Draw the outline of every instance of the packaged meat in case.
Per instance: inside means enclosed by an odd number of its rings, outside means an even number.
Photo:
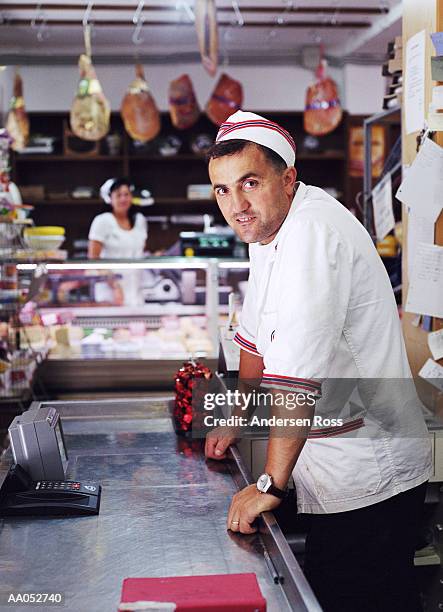
[[[129,135],[135,140],[146,142],[152,140],[158,135],[161,125],[159,112],[144,75],[143,66],[137,63],[136,68],[136,77],[131,83],[123,99],[121,107],[121,114],[125,128]]]
[[[79,59],[80,80],[78,84],[77,94],[72,106],[70,114],[70,123],[72,131],[75,135],[82,139],[90,141],[98,141],[108,133],[110,125],[110,107],[108,101],[104,95],[90,58],[87,54],[82,54]]]
[[[200,113],[200,109],[198,105],[190,77],[186,74],[170,82],[169,91],[169,109],[172,124],[178,129],[187,129],[193,126],[198,120]]]
[[[6,122],[6,129],[9,135],[13,140],[11,148],[16,151],[21,151],[27,144],[29,140],[30,130],[30,126],[29,119],[26,113],[23,95],[23,85],[22,80],[18,72],[15,74],[14,83],[13,96],[11,100],[10,107]]]
[[[241,108],[243,101],[243,89],[241,84],[224,73],[223,72],[206,106],[206,113],[210,120],[217,125],[221,125],[232,114]]]
[[[321,58],[315,74],[315,82],[307,89],[304,117],[304,128],[306,132],[314,136],[320,136],[325,135],[333,131],[339,124],[342,118],[342,110],[338,94],[337,86],[334,80],[327,76],[326,72],[327,68],[327,64],[325,59]]]

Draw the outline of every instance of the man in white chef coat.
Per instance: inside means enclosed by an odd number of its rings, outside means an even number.
[[[209,173],[219,208],[240,239],[249,244],[250,276],[235,342],[241,347],[239,380],[256,379],[273,394],[296,392],[320,399],[326,414],[337,401],[337,381],[390,381],[374,383],[377,391],[367,393],[369,409],[343,411],[335,426],[299,427],[297,435],[269,435],[265,471],[256,483],[235,494],[228,514],[228,529],[242,534],[256,531],[254,521],[261,512],[279,507],[292,474],[295,481],[299,513],[310,514],[310,528],[307,539],[305,572],[324,610],[342,612],[421,610],[413,579],[413,557],[426,484],[431,472],[431,452],[429,438],[414,388],[404,391],[403,381],[413,385],[395,301],[387,273],[367,231],[347,209],[322,189],[297,182],[295,144],[289,133],[279,125],[253,113],[237,111],[221,126],[215,143],[208,153]],[[207,458],[223,459],[235,436],[219,429],[208,434],[205,450]],[[394,392],[387,402],[386,390],[398,386],[398,403]]]

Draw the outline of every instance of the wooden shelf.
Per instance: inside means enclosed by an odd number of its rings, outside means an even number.
[[[129,161],[159,161],[163,162],[182,161],[198,161],[206,163],[204,156],[199,156],[192,154],[178,154],[176,155],[167,156],[155,155],[129,155],[128,157]],[[345,151],[332,150],[331,151],[307,153],[298,153],[295,159],[300,161],[309,160],[318,160],[325,161],[333,159],[340,160],[345,160]]]
[[[99,161],[120,162],[127,159],[130,161],[156,161],[167,162],[180,161],[205,162],[205,157],[189,154],[180,154],[167,156],[163,156],[159,154],[154,155],[150,154],[145,155],[141,154],[134,154],[126,156],[119,155],[115,156],[108,155],[82,156],[55,154],[17,154],[15,158],[16,163],[25,162],[78,162]]]
[[[25,202],[34,206],[38,206],[40,205],[44,206],[55,205],[59,206],[66,205],[76,205],[80,204],[87,205],[95,205],[104,204],[103,200],[99,198],[70,198],[60,199],[56,198],[40,199],[32,200],[28,197]]]
[[[199,199],[177,198],[156,198],[154,201],[154,205],[162,205],[166,204],[177,205],[186,205],[190,204],[193,205],[197,204],[212,205],[217,205],[216,200],[214,199]]]
[[[74,162],[108,161],[119,162],[123,161],[124,157],[120,155],[119,156],[103,155],[90,156],[74,155],[43,154],[22,154],[24,155],[17,154],[15,158],[15,162],[55,162],[69,162],[76,161]]]
[[[205,158],[192,154],[173,155],[169,156],[155,155],[150,154],[146,155],[139,154],[124,156],[113,156],[107,155],[89,156],[74,156],[51,154],[25,154],[21,155],[17,155],[15,159],[16,163],[27,162],[95,162],[101,161],[110,162],[121,162],[125,160],[139,162],[144,162],[148,161],[155,162],[181,162],[185,161],[194,162],[205,162]]]
[[[128,155],[127,157],[119,155],[120,156],[101,155],[95,156],[75,156],[46,154],[27,154],[16,156],[16,162],[69,162],[73,161],[78,162],[98,161],[115,162],[120,162],[126,159],[130,162],[146,161],[161,162],[181,162],[185,161],[206,163],[205,158],[194,154],[180,154],[167,156],[147,154],[148,155],[136,154]],[[345,155],[344,151],[332,151],[305,153],[299,153],[296,157],[296,161],[310,161],[345,160]]]
[[[60,199],[30,200],[28,197],[26,203],[36,206],[40,205],[45,206],[56,205],[54,206],[70,205],[74,206],[79,205],[95,205],[104,204],[103,200],[96,198],[82,198]],[[215,199],[192,199],[172,197],[160,197],[155,199],[153,205],[140,207],[141,211],[150,209],[153,206],[160,205],[164,206],[171,205],[193,205],[197,204],[208,205],[216,204]]]
[[[320,161],[337,160],[345,160],[346,156],[344,151],[336,150],[332,150],[328,151],[320,152],[304,153],[296,154],[296,165],[298,161],[303,161],[307,160],[312,161],[316,160]]]
[[[127,157],[129,161],[153,161],[170,162],[177,161],[179,162],[184,161],[201,162],[205,162],[204,156],[199,156],[191,153],[189,154],[181,154],[165,156],[158,154],[155,155],[151,154],[144,155],[140,154],[131,154]]]
[[[201,162],[206,163],[205,157],[192,154],[180,154],[171,156],[151,155],[144,156],[140,155],[129,155],[128,157],[129,161],[162,161],[160,162],[184,161]],[[332,150],[331,151],[306,153],[299,153],[296,158],[296,160],[318,160],[325,161],[334,159],[339,160],[345,160],[346,156],[345,151]]]

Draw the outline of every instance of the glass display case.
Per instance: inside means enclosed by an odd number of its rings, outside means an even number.
[[[45,388],[52,392],[127,389],[138,390],[171,388],[175,371],[188,359],[205,360],[211,368],[216,369],[219,341],[219,326],[227,319],[229,296],[232,292],[236,298],[230,302],[240,308],[246,286],[249,270],[249,260],[188,257],[154,257],[141,260],[115,260],[50,262],[46,265],[47,279],[35,302],[40,318],[40,325],[33,325],[25,330],[31,344],[41,341],[42,336],[50,335],[50,350],[47,358],[39,370]],[[21,276],[33,275],[35,267],[34,263],[19,263],[17,267]]]

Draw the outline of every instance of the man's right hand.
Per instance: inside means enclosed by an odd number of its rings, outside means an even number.
[[[206,458],[218,460],[222,460],[226,458],[226,452],[230,445],[234,444],[236,442],[238,433],[234,429],[226,427],[218,427],[206,435],[205,454]]]
[[[226,459],[226,452],[230,445],[234,444],[237,440],[241,432],[241,428],[224,427],[217,427],[207,434],[205,448],[205,456],[210,459],[221,460]],[[241,388],[241,381],[261,381],[264,369],[263,357],[255,355],[241,349],[240,351],[239,382]],[[252,391],[250,385],[248,385],[244,392]],[[248,414],[242,412],[241,416],[245,417]]]

